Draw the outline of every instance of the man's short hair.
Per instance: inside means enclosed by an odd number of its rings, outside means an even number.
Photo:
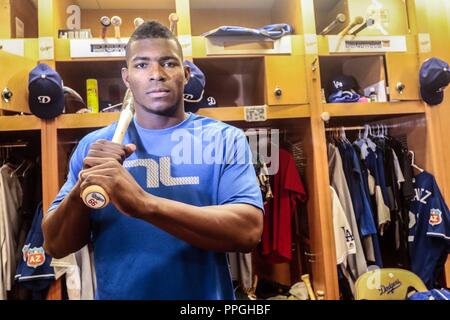
[[[132,43],[135,41],[146,39],[158,39],[156,38],[171,40],[175,41],[179,50],[180,57],[183,62],[183,53],[182,48],[178,40],[168,28],[157,21],[146,21],[137,28],[133,33],[130,38],[126,47],[126,57],[128,58],[129,49]]]

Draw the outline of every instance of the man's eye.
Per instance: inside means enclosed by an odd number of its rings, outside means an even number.
[[[138,69],[142,69],[146,67],[147,65],[147,63],[140,63],[134,66]]]
[[[176,64],[172,62],[166,62],[163,64],[165,68],[166,67],[172,68],[176,66]]]

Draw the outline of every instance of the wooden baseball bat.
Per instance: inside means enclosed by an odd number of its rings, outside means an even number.
[[[107,30],[111,24],[111,19],[107,16],[103,16],[102,18],[101,16],[100,22],[102,26],[102,31],[101,35],[102,39],[106,39],[106,36]]]
[[[356,35],[368,27],[374,25],[375,21],[373,18],[368,18],[364,24],[359,27],[354,31],[350,34],[355,36]]]
[[[170,26],[169,28],[173,35],[177,36],[177,25],[179,18],[177,14],[175,13],[171,13],[169,16],[169,20]]]
[[[352,22],[339,33],[340,36],[345,36],[349,31],[350,30],[356,26],[360,24],[364,23],[364,18],[360,16],[357,16]]]
[[[145,22],[144,19],[143,19],[139,17],[134,19],[134,23],[135,29],[136,29]]]
[[[339,13],[333,21],[326,27],[325,27],[319,35],[326,35],[339,25],[344,23],[346,21],[346,17],[345,14]]]
[[[133,96],[130,89],[127,89],[123,102],[123,105],[119,120],[113,137],[111,142],[118,143],[122,143],[123,138],[128,127],[132,119],[134,112]],[[93,185],[88,187],[82,192],[81,197],[84,203],[89,207],[93,209],[100,209],[105,207],[109,204],[110,200],[109,196],[101,186]]]
[[[122,24],[122,19],[118,16],[113,16],[111,19],[111,23],[114,27],[115,31],[115,38],[119,39],[121,36],[120,27]]]
[[[308,293],[310,298],[310,300],[316,300],[316,298],[310,281],[310,277],[309,274],[305,274],[301,276],[301,279],[305,284],[307,288]]]

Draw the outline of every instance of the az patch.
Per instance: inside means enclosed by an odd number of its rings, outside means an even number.
[[[45,254],[45,250],[41,247],[37,248],[30,248],[30,245],[25,245],[22,251],[24,261],[26,262],[28,267],[33,268],[37,268],[45,263],[46,258]]]
[[[430,212],[429,224],[433,226],[438,225],[442,222],[442,212],[438,209],[431,209]]]

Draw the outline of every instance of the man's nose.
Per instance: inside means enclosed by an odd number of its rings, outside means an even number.
[[[163,81],[164,80],[167,78],[167,74],[165,72],[163,67],[158,63],[152,63],[149,68],[149,80]]]

